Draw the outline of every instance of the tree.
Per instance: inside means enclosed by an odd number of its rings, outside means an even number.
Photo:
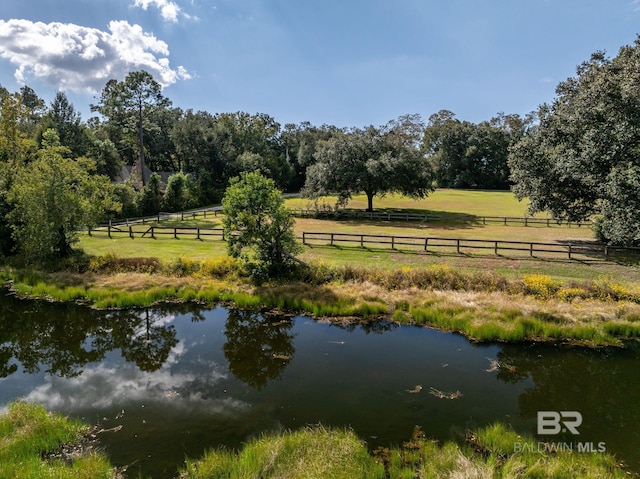
[[[144,216],[156,214],[161,210],[163,197],[162,190],[162,182],[160,176],[155,172],[150,175],[148,183],[139,191],[137,199],[137,207],[139,214]]]
[[[181,172],[179,172],[170,176],[167,181],[167,185],[164,193],[163,202],[164,208],[168,211],[172,212],[184,210],[191,206],[193,194],[192,193],[194,187],[190,177]]]
[[[260,278],[284,274],[298,260],[293,256],[302,250],[296,239],[293,231],[294,221],[284,202],[281,192],[275,187],[275,182],[262,176],[259,172],[244,173],[231,179],[230,186],[226,189],[222,204],[224,216],[223,223],[229,254],[234,257],[243,259],[254,276]]]
[[[136,71],[128,74],[124,81],[109,80],[104,88],[98,105],[91,105],[91,109],[106,117],[112,126],[112,130],[123,136],[130,142],[135,141],[137,144],[139,171],[143,186],[147,183],[145,151],[145,132],[154,127],[154,123],[150,121],[156,111],[170,107],[171,102],[161,94],[162,86],[154,80],[152,75],[145,71]],[[135,139],[125,134],[127,130],[136,132]]]
[[[305,184],[307,168],[316,162],[315,154],[321,141],[330,139],[333,135],[343,131],[337,127],[330,125],[323,125],[319,127],[314,126],[307,122],[303,122],[297,125],[293,124],[286,124],[280,136],[280,142],[285,151],[285,156],[287,163],[291,165],[292,170],[292,176],[289,186],[289,190],[294,191],[300,191]]]
[[[638,199],[636,185],[640,185],[640,91],[637,87],[640,83],[640,37],[633,46],[623,46],[615,59],[608,59],[603,52],[597,52],[577,68],[577,76],[560,83],[556,89],[557,96],[550,105],[544,104],[539,107],[537,114],[539,124],[512,149],[509,159],[514,190],[518,198],[528,197],[530,201],[530,212],[549,211],[557,218],[575,221],[584,220],[596,213],[602,214],[601,232],[611,236],[604,238],[614,244],[640,244],[640,221],[630,221],[626,212],[637,211]]]
[[[439,187],[460,188],[509,189],[509,179],[508,154],[509,147],[521,138],[525,131],[527,120],[515,115],[506,115],[500,113],[489,121],[485,121],[478,124],[457,120],[452,112],[445,109],[430,117],[423,139],[423,150],[428,156],[434,170],[436,181]]]
[[[9,192],[9,200],[15,208],[11,213],[13,235],[20,251],[29,259],[38,260],[53,256],[64,257],[71,253],[71,245],[77,240],[78,230],[84,226],[92,226],[101,220],[107,210],[115,211],[120,207],[111,198],[111,184],[107,177],[91,175],[95,165],[91,160],[84,158],[74,159],[63,157],[69,151],[60,146],[56,131],[49,130],[43,134],[43,146],[35,160],[19,170]]]
[[[56,130],[61,144],[69,149],[72,157],[76,158],[82,156],[86,156],[89,150],[90,142],[88,130],[81,120],[80,114],[76,112],[74,106],[69,101],[64,92],[57,92],[57,93],[41,123],[42,132],[52,128]]]
[[[307,169],[307,176],[304,191],[307,196],[316,197],[333,193],[338,194],[340,203],[344,204],[355,193],[364,192],[368,199],[368,211],[373,211],[373,196],[396,192],[416,198],[423,198],[433,191],[432,170],[419,148],[419,143],[424,126],[418,116],[404,116],[379,128],[371,126],[364,129],[355,128],[348,131],[334,134],[329,140],[321,142],[316,153],[317,162]]]

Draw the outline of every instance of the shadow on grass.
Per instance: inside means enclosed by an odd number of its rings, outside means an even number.
[[[574,256],[570,259],[565,255],[564,257],[517,255],[510,256],[504,254],[459,252],[453,251],[440,251],[432,250],[433,246],[429,246],[429,250],[425,252],[424,250],[403,248],[365,247],[355,246],[322,244],[318,243],[306,243],[305,246],[311,249],[325,249],[350,253],[380,253],[421,256],[449,258],[488,259],[515,261],[554,263],[574,264],[578,263],[586,265],[601,264],[606,262],[604,258],[595,256],[592,259],[578,258]],[[608,263],[615,263],[610,259]]]
[[[557,242],[562,245],[572,245],[572,255],[580,255],[589,258],[588,262],[599,261],[605,261],[625,266],[636,266],[640,265],[640,248],[627,248],[611,246],[607,246],[607,253],[605,256],[605,245],[595,240],[586,240],[572,239],[570,240],[558,240]],[[577,261],[581,261],[577,258],[573,259]]]
[[[426,218],[411,219],[407,220],[400,218],[389,218],[391,219],[377,218],[369,219],[365,215],[368,213],[359,209],[350,209],[340,210],[336,213],[318,216],[318,219],[327,219],[355,226],[377,226],[401,228],[416,228],[416,224],[422,227],[436,226],[440,229],[456,229],[477,227],[482,226],[482,222],[478,217],[474,215],[435,210],[417,209],[390,209],[383,208],[374,210],[374,215],[416,215],[426,217]]]

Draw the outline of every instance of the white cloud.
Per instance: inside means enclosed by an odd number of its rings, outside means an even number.
[[[108,26],[110,32],[72,24],[35,22],[20,19],[0,20],[0,56],[17,66],[14,76],[19,83],[25,83],[31,74],[61,89],[95,93],[102,89],[107,80],[113,78],[121,80],[131,71],[146,70],[163,86],[171,85],[180,79],[187,79],[191,77],[183,67],[171,68],[168,57],[169,49],[167,44],[150,33],[145,33],[140,25],[130,25],[127,21],[111,21]]]
[[[136,7],[140,7],[144,10],[147,10],[150,5],[154,6],[159,9],[162,17],[166,21],[177,22],[180,14],[185,17],[189,18],[188,14],[183,13],[180,7],[175,2],[168,0],[135,0],[134,5]]]
[[[78,410],[97,409],[104,409],[116,404],[143,403],[168,406],[187,411],[199,410],[210,414],[228,416],[240,413],[250,407],[246,402],[223,393],[219,383],[227,379],[228,372],[215,363],[209,364],[205,374],[198,374],[182,372],[173,372],[169,363],[153,373],[140,371],[134,364],[128,363],[117,366],[108,366],[104,364],[86,367],[80,376],[71,378],[47,375],[42,383],[29,392],[23,399],[27,401],[41,404],[49,410],[60,410],[71,413]]]

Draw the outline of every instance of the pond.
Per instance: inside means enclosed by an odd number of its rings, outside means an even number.
[[[0,297],[0,409],[20,397],[98,426],[100,440],[115,466],[128,466],[128,476],[175,477],[185,457],[198,458],[211,447],[236,448],[261,432],[295,429],[311,424],[352,428],[370,447],[398,445],[409,439],[416,424],[430,437],[440,440],[464,440],[466,431],[498,421],[509,423],[519,432],[537,437],[537,411],[578,411],[582,417],[578,437],[565,432],[545,440],[602,444],[636,471],[640,471],[640,349],[635,343],[624,349],[589,349],[556,345],[473,344],[459,335],[385,322],[361,324],[328,324],[305,317],[290,317],[221,308],[199,309],[189,305],[113,312],[96,311],[77,306],[20,301],[8,296]]]

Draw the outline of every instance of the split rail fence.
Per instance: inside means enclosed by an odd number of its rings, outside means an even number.
[[[532,217],[492,216],[458,215],[452,216],[412,213],[386,212],[381,211],[373,212],[368,212],[356,210],[343,210],[331,211],[300,209],[292,209],[291,211],[294,216],[306,218],[364,219],[383,221],[410,221],[433,222],[470,223],[487,225],[491,224],[529,226],[544,226],[548,227],[557,226],[591,226],[591,221],[577,222],[569,222],[557,220],[552,218]]]
[[[519,256],[564,258],[580,260],[597,257],[607,259],[615,255],[636,256],[640,255],[640,248],[630,248],[616,247],[595,243],[560,243],[528,242],[486,239],[472,239],[391,235],[381,235],[350,233],[320,232],[303,232],[298,238],[308,246],[319,245],[337,246],[342,244],[356,246],[362,248],[377,248],[419,251],[435,253],[462,254],[484,253],[506,256]],[[127,236],[131,238],[150,238],[171,237],[175,239],[186,238],[201,240],[210,239],[226,241],[223,228],[173,227],[135,224],[127,225],[108,225],[90,230],[89,235],[99,235],[106,234],[109,238]]]

